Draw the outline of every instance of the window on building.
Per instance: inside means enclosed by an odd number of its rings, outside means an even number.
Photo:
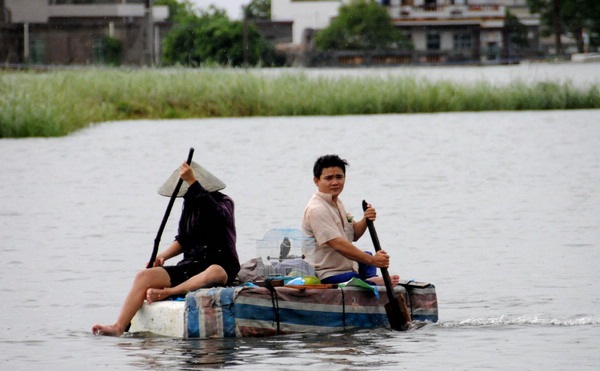
[[[439,50],[440,48],[440,34],[436,32],[434,33],[428,33],[427,36],[427,50]]]
[[[31,63],[36,64],[47,64],[46,57],[46,45],[44,40],[40,39],[32,39],[30,42],[30,59]]]
[[[424,3],[425,8],[430,9],[435,9],[437,6],[437,0],[425,0]]]
[[[490,42],[486,44],[485,54],[488,60],[495,60],[500,58],[500,49],[497,43],[493,42]]]
[[[93,62],[96,64],[106,64],[105,45],[104,39],[95,39],[93,42]]]
[[[457,50],[472,49],[472,35],[469,33],[455,33],[454,36],[454,49]]]

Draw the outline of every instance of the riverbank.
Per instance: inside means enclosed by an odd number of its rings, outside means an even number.
[[[598,84],[581,87],[566,81],[541,80],[533,82],[522,79],[511,80],[504,84],[495,84],[488,81],[456,81],[450,77],[433,79],[406,74],[396,75],[388,73],[361,75],[326,73],[318,75],[299,70],[262,71],[235,69],[147,69],[133,70],[110,69],[81,69],[37,73],[24,71],[0,72],[0,137],[63,136],[96,122],[138,119],[154,119],[259,116],[329,115],[510,110],[600,109],[600,93]]]

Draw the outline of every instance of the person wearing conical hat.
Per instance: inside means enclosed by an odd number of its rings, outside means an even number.
[[[231,285],[240,268],[236,247],[236,235],[234,215],[234,204],[231,198],[220,191],[225,188],[225,184],[203,167],[194,162],[188,165],[185,161],[158,190],[159,194],[171,197],[180,177],[184,181],[177,196],[184,198],[183,210],[179,221],[178,233],[171,245],[165,250],[158,254],[152,268],[143,270],[138,273],[117,319],[113,325],[94,325],[91,331],[95,334],[118,336],[123,334],[136,313],[146,300],[149,304],[175,296],[180,296],[203,287],[224,286]],[[165,261],[183,253],[183,259],[173,266],[164,266]]]

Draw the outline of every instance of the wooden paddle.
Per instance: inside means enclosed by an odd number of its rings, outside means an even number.
[[[406,331],[410,326],[411,318],[402,295],[395,296],[393,290],[392,284],[388,273],[387,268],[380,268],[381,273],[384,281],[388,298],[388,302],[385,306],[386,311],[389,322],[392,329],[400,331]],[[367,219],[367,224],[372,241],[376,252],[380,251],[381,249],[378,237],[372,220]],[[367,202],[363,199],[362,203],[363,211],[367,210],[368,206]]]
[[[179,178],[178,182],[173,193],[171,197],[161,224],[154,242],[154,246],[152,254],[149,262],[146,268],[152,268],[157,255],[158,250],[161,236],[165,227],[167,221],[175,200],[183,182],[183,179]],[[189,166],[191,163],[194,151],[194,148],[190,148],[187,163]]]

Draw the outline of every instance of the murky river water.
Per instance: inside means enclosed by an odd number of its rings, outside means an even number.
[[[223,119],[103,123],[64,138],[0,139],[0,256],[4,265],[0,272],[0,364],[3,369],[126,369],[200,368],[336,370],[357,369],[595,369],[600,362],[600,283],[597,269],[600,257],[600,111],[503,112],[325,117]],[[273,227],[299,228],[303,208],[315,188],[311,178],[312,163],[320,154],[337,153],[349,161],[347,185],[342,197],[350,212],[360,214],[361,199],[366,199],[378,209],[377,230],[383,248],[392,256],[390,272],[437,285],[440,322],[406,333],[379,331],[316,336],[285,336],[262,339],[189,340],[127,336],[116,338],[91,336],[92,324],[113,322],[134,276],[148,260],[168,199],[158,195],[155,190],[185,158],[191,145],[196,149],[195,159],[228,183],[225,191],[235,200],[240,258],[244,261],[256,255],[255,242]],[[161,242],[165,247],[174,236],[180,204],[175,205]],[[364,237],[357,246],[371,250],[370,240]]]

